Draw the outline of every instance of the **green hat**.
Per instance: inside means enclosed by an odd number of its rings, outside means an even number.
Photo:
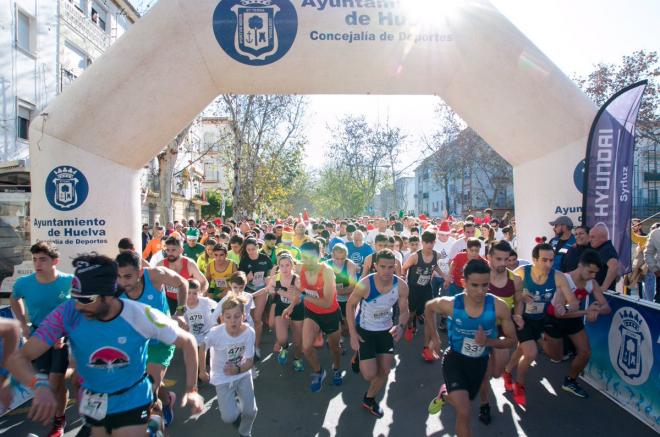
[[[191,228],[187,231],[186,236],[187,239],[192,239],[196,240],[199,239],[199,230],[195,228]]]

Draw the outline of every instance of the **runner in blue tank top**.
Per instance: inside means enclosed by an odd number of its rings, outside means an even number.
[[[51,417],[57,405],[46,376],[35,372],[29,363],[44,353],[63,335],[70,339],[72,353],[78,365],[77,369],[83,379],[82,386],[84,390],[79,406],[81,415],[92,428],[93,435],[137,436],[146,434],[150,408],[153,397],[150,380],[146,376],[147,347],[150,338],[169,344],[175,344],[183,350],[186,370],[186,391],[181,405],[190,404],[193,415],[201,411],[204,401],[197,393],[197,364],[196,343],[192,335],[179,328],[174,321],[159,311],[137,302],[116,297],[117,263],[103,255],[89,254],[80,256],[73,261],[76,271],[70,300],[60,305],[44,319],[39,328],[22,349],[12,355],[8,368],[17,380],[35,391],[29,416],[33,420],[43,422]]]
[[[445,352],[442,364],[444,381],[437,398],[433,399],[429,407],[429,414],[437,414],[447,401],[457,409],[456,420],[456,434],[461,437],[470,435],[469,411],[471,402],[476,396],[486,373],[490,348],[509,348],[515,346],[515,330],[508,305],[502,300],[488,293],[490,277],[490,268],[484,260],[470,260],[464,268],[465,292],[452,297],[440,297],[427,302],[425,310],[425,329],[436,352],[440,352],[440,344],[435,317],[438,314],[449,318],[448,330],[449,346]],[[503,335],[498,337],[497,325],[499,319]]]
[[[183,277],[172,270],[164,267],[142,268],[139,254],[132,252],[118,254],[116,260],[118,267],[118,273],[117,284],[124,290],[123,297],[142,303],[169,315],[169,307],[165,291],[166,287],[177,288],[180,298],[187,299],[189,283]],[[147,358],[147,371],[153,382],[153,388],[162,404],[163,415],[166,426],[170,424],[173,418],[175,394],[166,390],[162,383],[175,352],[175,345],[165,344],[153,339],[149,344]],[[183,314],[177,308],[177,312],[173,317],[182,329],[188,329]],[[161,405],[156,405],[154,412],[159,414]]]
[[[565,277],[562,273],[553,269],[554,253],[552,246],[546,243],[542,243],[535,246],[532,252],[533,264],[519,267],[514,273],[523,279],[523,297],[524,305],[517,306],[515,310],[516,317],[519,327],[516,332],[519,344],[502,374],[506,391],[513,391],[514,402],[522,406],[526,406],[526,399],[524,382],[526,373],[537,355],[538,349],[536,342],[540,339],[546,322],[545,315],[547,308],[551,303],[554,295],[557,291],[562,294],[567,306],[559,311],[563,314],[567,311],[572,311],[578,308],[577,300],[571,292]],[[515,384],[512,375],[513,369],[517,369]],[[523,316],[521,321],[518,316]]]

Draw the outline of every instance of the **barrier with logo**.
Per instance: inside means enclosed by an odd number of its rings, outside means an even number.
[[[34,397],[32,392],[29,388],[12,381],[13,395],[12,401],[8,408],[4,408],[0,403],[0,417],[17,408]],[[0,317],[5,318],[13,318],[13,315],[9,306],[0,306]],[[0,340],[0,362],[3,362],[4,352],[2,342]]]
[[[656,431],[660,433],[660,305],[637,299],[608,292],[606,297],[612,310],[609,315],[599,317],[595,323],[588,323],[586,327],[592,349],[592,356],[582,378]]]

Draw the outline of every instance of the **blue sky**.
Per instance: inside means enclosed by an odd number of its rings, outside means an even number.
[[[618,63],[623,56],[640,49],[660,51],[660,0],[551,0],[546,1],[528,0],[491,0],[514,24],[569,76],[575,73],[583,75],[591,71],[594,64],[601,62]],[[319,168],[329,136],[324,123],[317,123],[321,118],[332,124],[351,108],[350,114],[363,114],[372,122],[385,123],[388,119],[390,125],[404,127],[409,136],[406,155],[401,166],[409,166],[410,173],[425,152],[420,140],[424,136],[429,136],[433,132],[434,108],[438,101],[437,97],[425,96],[310,96],[309,119],[316,122],[305,127],[309,143],[306,155],[306,163],[309,167]]]

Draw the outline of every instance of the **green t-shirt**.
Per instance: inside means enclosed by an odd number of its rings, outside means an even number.
[[[234,262],[237,266],[240,264],[240,255],[231,250],[227,253],[227,259]]]
[[[188,243],[184,243],[184,256],[188,257],[196,262],[199,256],[200,255],[205,251],[205,247],[201,244],[197,243],[195,246],[191,247]]]

